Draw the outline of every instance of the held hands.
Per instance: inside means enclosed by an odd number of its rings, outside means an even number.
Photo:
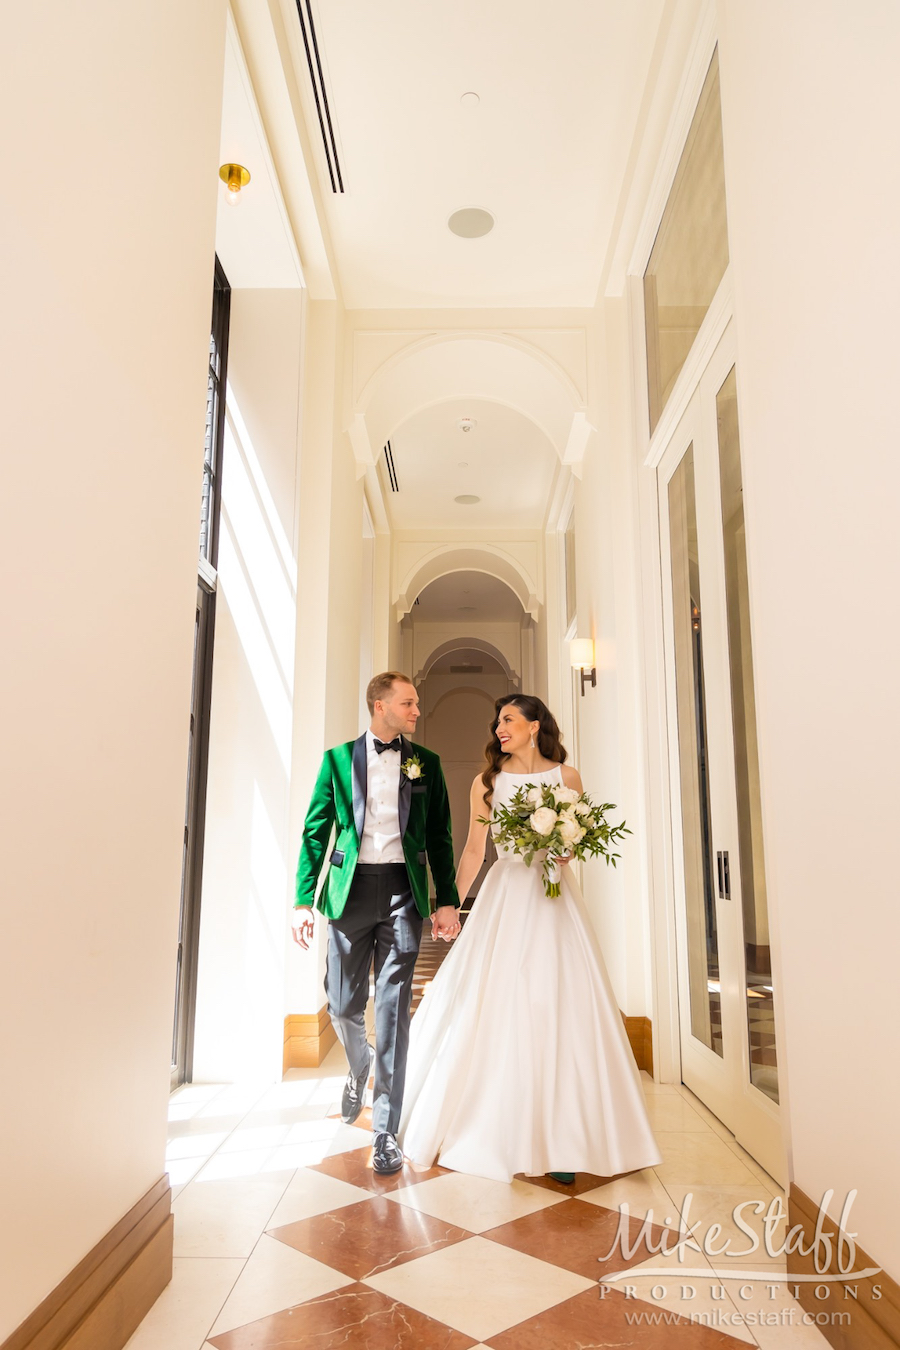
[[[310,906],[298,906],[293,909],[291,919],[293,940],[304,950],[308,950],[309,944],[313,937],[314,931],[314,909]]]
[[[460,933],[460,925],[457,907],[450,905],[437,907],[431,916],[432,934],[432,939],[436,941],[438,937],[449,943]]]

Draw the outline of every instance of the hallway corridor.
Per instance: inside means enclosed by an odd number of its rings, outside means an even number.
[[[665,1155],[663,1165],[616,1179],[580,1175],[572,1187],[541,1177],[504,1184],[433,1168],[380,1178],[370,1169],[371,1136],[365,1126],[342,1126],[338,1106],[347,1064],[338,1045],[319,1069],[290,1070],[282,1084],[266,1089],[184,1086],[171,1098],[168,1164],[175,1194],[176,1237],[174,1279],[128,1344],[128,1350],[382,1350],[573,1350],[594,1344],[710,1350],[750,1344],[769,1350],[824,1346],[827,1342],[789,1293],[783,1259],[728,1257],[727,1266],[741,1266],[741,1276],[716,1283],[712,1261],[688,1248],[683,1263],[637,1248],[629,1258],[598,1259],[610,1249],[623,1202],[629,1206],[632,1245],[650,1208],[653,1241],[659,1241],[667,1215],[672,1229],[687,1192],[693,1193],[689,1217],[699,1246],[713,1222],[724,1225],[715,1250],[728,1238],[736,1251],[750,1245],[730,1217],[734,1206],[747,1200],[768,1207],[783,1191],[688,1089],[643,1079],[650,1118]],[[629,1270],[629,1297],[611,1284],[601,1304],[597,1281],[612,1270]],[[742,1213],[760,1235],[761,1219],[750,1206]],[[687,1306],[680,1294],[682,1285],[693,1284],[697,1295]],[[702,1280],[680,1274],[689,1267],[710,1271]],[[785,1225],[772,1230],[775,1249],[784,1241]]]
[[[900,1349],[900,916],[895,845],[900,798],[897,319],[900,308],[900,0],[81,0],[2,5],[5,198],[0,425],[2,820],[0,1350],[795,1350]],[[362,1026],[366,961],[375,952],[379,1007]],[[682,1222],[684,1261],[652,1250]],[[378,1100],[360,1108],[370,1040]],[[742,1221],[771,1245],[749,1255]],[[544,861],[572,852],[557,881]],[[583,1167],[568,1186],[548,1169]]]

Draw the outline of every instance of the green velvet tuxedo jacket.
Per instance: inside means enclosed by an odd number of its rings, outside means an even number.
[[[334,829],[336,838],[328,859],[327,875],[318,898],[317,908],[329,918],[339,918],[345,907],[356,867],[365,820],[367,792],[367,765],[366,735],[325,752],[306,818],[297,869],[295,907],[315,904],[315,890]],[[401,768],[398,805],[404,858],[417,909],[425,918],[430,912],[426,859],[430,865],[436,888],[436,904],[458,906],[448,793],[438,755],[402,737],[401,766],[413,754],[423,764],[420,778],[411,781]]]

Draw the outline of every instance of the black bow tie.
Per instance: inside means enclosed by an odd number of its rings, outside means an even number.
[[[374,745],[377,755],[385,751],[390,750],[401,752],[402,749],[400,736],[390,742],[386,743],[378,739],[373,737]]]

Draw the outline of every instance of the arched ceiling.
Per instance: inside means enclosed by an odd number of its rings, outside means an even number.
[[[501,622],[518,622],[525,616],[521,602],[510,586],[497,578],[480,571],[459,571],[443,576],[432,582],[420,592],[417,603],[411,612],[411,617],[417,621],[460,624],[461,628],[470,623]]]
[[[476,398],[456,398],[427,407],[410,416],[390,438],[397,490],[393,490],[384,455],[379,459],[382,492],[393,528],[401,529],[520,528],[541,529],[559,461],[551,443],[534,422],[513,408]],[[473,417],[478,425],[468,432],[460,431],[458,420]],[[478,496],[478,503],[458,503],[458,496]]]

